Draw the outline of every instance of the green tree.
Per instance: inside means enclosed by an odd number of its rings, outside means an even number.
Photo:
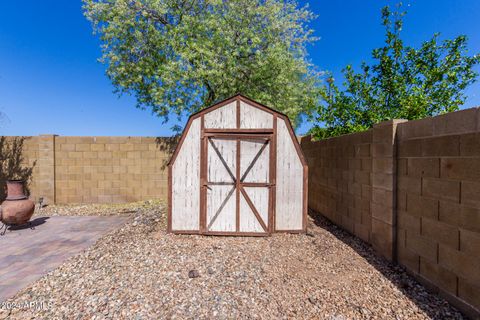
[[[393,119],[404,119],[413,120],[457,110],[466,100],[464,89],[475,81],[478,75],[473,69],[480,61],[480,55],[467,56],[467,37],[462,36],[439,43],[439,34],[435,34],[430,40],[426,41],[417,49],[405,45],[400,36],[405,12],[401,11],[400,3],[394,12],[387,6],[382,9],[382,24],[386,29],[384,46],[373,50],[372,55],[374,62],[370,65],[364,62],[359,73],[355,72],[350,64],[342,70],[345,78],[342,91],[331,76],[321,90],[322,102],[314,114],[310,115],[310,120],[315,123],[310,132],[317,138],[324,138],[368,129],[378,122]]]
[[[286,113],[295,123],[301,113],[314,107],[319,99],[318,76],[307,58],[306,45],[315,40],[308,25],[314,15],[305,7],[300,7],[296,1],[287,0],[114,0],[83,0],[84,13],[100,36],[103,53],[101,61],[107,65],[107,74],[119,93],[134,94],[139,108],[150,108],[156,114],[168,121],[168,116],[194,112],[239,92]]]

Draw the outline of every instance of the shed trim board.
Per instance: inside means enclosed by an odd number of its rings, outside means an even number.
[[[168,164],[168,216],[167,231],[176,234],[192,234],[250,236],[266,236],[276,232],[301,233],[306,232],[307,222],[308,170],[306,161],[289,119],[285,114],[281,113],[241,95],[238,94],[191,115]],[[175,174],[174,165],[180,153],[194,121],[198,119],[196,126],[199,130],[199,147],[192,147],[190,138],[189,147],[199,151],[198,162],[199,203],[197,211],[191,214],[198,214],[198,227],[191,229],[180,228],[172,223],[173,203],[179,192],[174,195],[174,186]],[[302,182],[290,186],[283,176],[283,193],[297,187],[302,190],[290,196],[298,198],[300,192],[302,199],[300,209],[302,211],[292,228],[280,223],[276,216],[277,199],[285,214],[282,201],[289,201],[277,198],[277,160],[285,167],[280,157],[285,155],[277,154],[280,147],[277,143],[279,121],[282,122],[281,130],[286,131],[294,147],[283,147],[282,151],[289,150],[298,156],[296,167],[298,173],[301,167]],[[257,115],[266,121],[262,122],[257,118],[249,122],[247,118],[242,118],[241,110],[252,107],[262,111],[250,111],[250,114]],[[221,170],[213,181],[209,181],[209,176],[214,170],[209,170],[209,160],[213,167]],[[251,171],[253,166],[256,172],[249,177],[253,181],[244,181],[249,172],[241,172],[243,167]],[[227,107],[209,116],[209,120],[206,124],[206,115],[224,106]],[[215,127],[218,121],[228,124],[224,127]],[[257,181],[257,176],[265,176],[262,181]],[[249,128],[248,123],[252,124],[260,127]],[[271,114],[271,119],[262,115],[266,113]],[[182,162],[188,150],[182,153]],[[212,188],[219,192],[218,198]],[[220,213],[223,218],[217,222]],[[242,213],[247,215],[242,221]],[[253,199],[248,192],[253,192]],[[232,216],[227,219],[226,213]],[[229,208],[235,211],[223,209]]]

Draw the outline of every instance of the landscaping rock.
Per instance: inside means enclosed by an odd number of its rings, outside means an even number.
[[[10,319],[185,319],[224,319],[228,318],[291,319],[461,319],[462,315],[442,299],[426,292],[424,288],[398,267],[377,256],[369,246],[321,218],[309,219],[308,227],[310,235],[275,234],[270,237],[212,237],[166,234],[166,207],[164,203],[155,202],[107,207],[93,206],[61,207],[46,207],[56,214],[91,214],[128,214],[133,218],[123,227],[104,236],[82,254],[71,258],[62,265],[15,295],[7,302],[44,301],[48,307],[37,310],[29,308],[0,309],[0,319],[7,317],[11,310]],[[195,276],[195,281],[185,281],[187,269]],[[216,276],[199,276],[212,271]]]
[[[207,268],[207,272],[209,275],[213,275],[215,272],[213,268],[209,267]]]
[[[198,271],[196,270],[190,270],[188,274],[188,277],[191,278],[196,278],[200,277],[200,275]]]

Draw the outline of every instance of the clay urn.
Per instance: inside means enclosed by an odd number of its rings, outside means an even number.
[[[24,189],[24,181],[20,180],[8,180],[6,184],[7,184],[7,196],[5,200],[1,205],[0,210],[0,219],[4,224],[11,225],[20,225],[24,224],[28,222],[32,216],[34,212],[35,206],[34,202],[28,198],[25,194]]]

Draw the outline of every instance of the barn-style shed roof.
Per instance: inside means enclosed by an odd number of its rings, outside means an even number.
[[[294,145],[303,165],[306,165],[307,163],[297,139],[294,132],[293,127],[289,118],[287,115],[272,108],[255,101],[239,93],[233,96],[216,103],[211,106],[192,114],[189,118],[180,138],[179,142],[176,147],[168,163],[169,166],[173,164],[180,149],[182,145],[186,135],[193,121],[198,118],[217,109],[225,106],[237,100],[242,101],[252,106],[281,118],[285,120],[289,131],[291,136],[294,141]],[[237,114],[237,120],[239,117]]]

